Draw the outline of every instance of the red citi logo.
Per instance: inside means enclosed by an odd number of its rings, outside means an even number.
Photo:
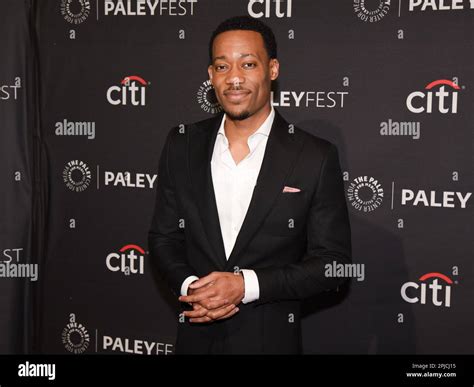
[[[431,291],[431,301],[434,306],[441,306],[450,307],[451,301],[451,286],[453,282],[450,278],[443,274],[434,272],[432,273],[428,273],[420,277],[419,280],[423,283],[407,282],[401,287],[401,295],[404,300],[409,303],[416,303],[427,304],[427,292]],[[423,281],[425,281],[430,279],[434,278],[430,284]],[[445,283],[439,283],[442,279]]]
[[[406,102],[407,107],[411,113],[432,113],[433,109],[443,114],[449,113],[456,114],[458,105],[458,92],[455,90],[460,90],[460,87],[452,81],[443,79],[444,80],[437,80],[430,83],[425,87],[425,91],[415,91],[408,95]],[[431,90],[437,86],[441,86],[436,92]],[[446,86],[454,90],[446,90]]]
[[[134,75],[125,77],[121,82],[121,86],[112,86],[108,89],[107,94],[107,99],[110,104],[115,105],[126,105],[130,104],[134,106],[146,106],[146,87],[149,83],[142,78]]]
[[[133,244],[123,246],[119,251],[120,254],[116,253],[111,253],[107,256],[106,261],[106,265],[109,270],[113,272],[121,272],[126,275],[135,274],[144,274],[144,260],[145,252],[142,248],[138,246]]]

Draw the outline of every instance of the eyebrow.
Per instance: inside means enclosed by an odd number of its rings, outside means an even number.
[[[257,58],[255,59],[260,59],[255,55],[250,53],[243,53],[245,54],[240,54],[240,58],[242,58],[250,56]],[[222,59],[225,60],[226,58],[226,57],[224,54],[223,56],[219,56],[214,58],[213,60],[213,64],[216,60]]]

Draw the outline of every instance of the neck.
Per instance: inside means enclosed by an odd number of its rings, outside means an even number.
[[[248,137],[258,130],[258,129],[265,121],[269,115],[271,111],[270,102],[264,106],[264,107],[254,114],[244,120],[231,120],[227,115],[225,120],[224,125],[225,132],[229,142],[238,141],[243,141],[247,142]]]

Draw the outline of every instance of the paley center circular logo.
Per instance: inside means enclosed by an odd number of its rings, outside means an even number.
[[[217,99],[215,93],[213,86],[210,80],[206,80],[200,87],[197,93],[197,100],[201,108],[208,113],[215,114],[219,113],[223,110]]]
[[[86,20],[90,14],[91,8],[89,0],[61,0],[60,6],[61,14],[65,20],[72,24],[80,24]]]
[[[353,7],[354,11],[359,19],[365,22],[371,23],[380,21],[383,17],[387,15],[390,8],[390,0],[353,0]]]
[[[85,190],[89,185],[91,181],[91,172],[88,166],[83,162],[79,160],[73,160],[69,161],[63,171],[63,179],[67,187],[73,191],[77,192],[81,192]]]
[[[81,323],[76,322],[76,318],[75,314],[71,313],[70,315],[69,322],[63,330],[62,335],[62,341],[67,351],[76,354],[80,354],[86,351],[89,345],[90,339],[89,333],[85,327]]]
[[[359,176],[352,181],[347,190],[348,199],[351,205],[357,210],[365,212],[370,212],[379,207],[383,200],[384,192],[382,186],[375,178],[366,176]]]

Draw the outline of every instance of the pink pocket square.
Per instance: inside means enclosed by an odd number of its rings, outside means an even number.
[[[282,192],[287,193],[292,193],[298,192],[302,191],[298,188],[286,186],[285,185]]]

